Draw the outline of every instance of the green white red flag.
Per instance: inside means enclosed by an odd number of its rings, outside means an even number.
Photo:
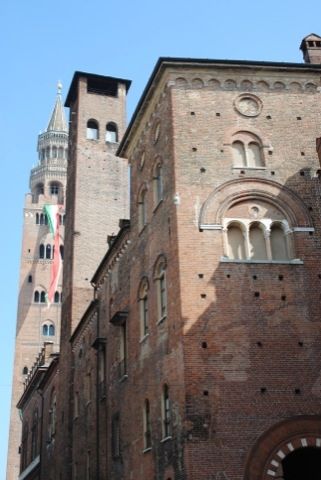
[[[55,293],[57,289],[62,263],[60,249],[60,239],[59,230],[60,220],[60,216],[59,212],[62,207],[61,205],[52,205],[46,204],[43,209],[47,217],[49,229],[53,236],[54,240],[54,249],[53,262],[51,267],[50,278],[50,283],[47,296],[47,302],[49,306],[53,301]]]

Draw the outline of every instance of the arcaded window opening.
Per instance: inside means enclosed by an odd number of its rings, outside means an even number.
[[[239,132],[233,135],[232,142],[233,166],[237,168],[261,168],[265,166],[263,154],[263,147],[260,139],[255,135],[249,132]]]
[[[223,228],[225,256],[231,260],[258,261],[289,261],[293,258],[292,251],[291,231],[286,221],[282,222],[278,222],[267,219],[260,221],[252,221],[248,219],[225,219],[225,227]]]

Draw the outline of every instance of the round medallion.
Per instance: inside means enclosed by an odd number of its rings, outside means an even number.
[[[255,117],[259,115],[261,111],[262,107],[262,103],[260,99],[253,95],[246,94],[239,96],[236,100],[234,105],[235,105],[236,110],[241,114],[248,117]]]

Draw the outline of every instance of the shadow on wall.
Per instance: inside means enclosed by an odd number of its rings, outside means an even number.
[[[200,303],[209,296],[214,299],[195,322],[190,318],[184,318],[185,329],[184,348],[189,354],[185,356],[186,380],[186,437],[192,448],[198,449],[201,440],[205,468],[216,468],[211,478],[235,479],[236,472],[244,471],[247,459],[258,438],[277,423],[295,416],[318,414],[321,392],[320,366],[321,362],[319,285],[321,281],[321,260],[320,241],[316,233],[320,231],[320,182],[318,178],[311,178],[309,171],[305,170],[293,175],[284,186],[263,179],[251,178],[228,182],[217,189],[206,202],[201,213],[201,226],[205,230],[207,225],[223,225],[223,231],[207,232],[203,245],[219,235],[224,245],[224,254],[210,279],[200,273]],[[266,473],[262,470],[248,480],[262,479]],[[263,455],[266,462],[270,451],[258,450],[257,455]],[[220,240],[213,247],[213,259]]]

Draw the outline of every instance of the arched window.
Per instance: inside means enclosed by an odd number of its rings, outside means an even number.
[[[58,150],[57,152],[57,147],[53,146],[52,149],[52,156],[53,158],[57,158],[58,154],[57,156]]]
[[[258,260],[266,260],[267,256],[266,243],[264,235],[264,228],[261,223],[255,222],[250,226],[249,233],[249,255],[251,259]]]
[[[156,263],[154,271],[154,279],[156,283],[157,293],[158,315],[158,322],[163,321],[167,316],[167,297],[166,274],[166,260],[164,256],[160,256]]]
[[[162,422],[163,438],[166,438],[171,436],[171,414],[170,407],[169,390],[168,385],[165,384],[163,387],[162,400]]]
[[[40,218],[39,213],[36,213],[36,224],[38,225],[40,222]]]
[[[144,403],[144,412],[143,416],[144,432],[144,449],[147,449],[151,448],[151,429],[150,408],[150,404],[148,399],[146,399]]]
[[[52,257],[51,258],[52,252],[52,248],[50,244],[47,244],[46,247],[46,259],[51,259]]]
[[[156,207],[161,200],[162,200],[163,196],[163,183],[162,166],[160,162],[158,162],[154,168],[153,177],[153,187],[154,203]]]
[[[45,291],[41,291],[40,298],[40,303],[46,303],[46,293]]]
[[[52,182],[50,185],[50,194],[53,195],[58,195],[59,193],[59,184],[56,182]]]
[[[64,157],[64,149],[63,147],[59,147],[58,154],[58,158],[61,159]]]
[[[263,167],[264,163],[262,145],[260,139],[255,135],[249,132],[238,132],[232,136],[232,143],[233,163],[234,167],[243,168],[256,168]]]
[[[64,246],[62,245],[61,244],[59,248],[60,250],[60,254],[62,261],[64,258]]]
[[[246,166],[246,161],[244,143],[240,141],[236,141],[232,143],[234,162],[234,166],[238,167],[242,167]]]
[[[27,375],[28,373],[28,368],[26,365],[23,369],[22,373],[23,375]]]
[[[40,296],[39,291],[36,290],[34,293],[34,301],[35,303],[39,303],[40,301]]]
[[[140,285],[138,295],[139,304],[140,318],[140,324],[141,338],[144,338],[148,333],[149,328],[148,327],[148,292],[149,286],[147,278],[143,278]]]
[[[271,246],[272,260],[288,260],[289,258],[288,250],[287,246],[287,242],[283,227],[279,223],[274,223],[271,227],[270,240]]]
[[[50,149],[49,145],[46,149],[46,158],[49,159],[50,159]]]
[[[60,301],[60,295],[58,291],[56,291],[54,295],[54,303],[59,303]]]
[[[252,167],[253,168],[258,167],[262,167],[263,165],[261,152],[261,148],[257,142],[250,142],[247,147],[247,157],[248,167]]]
[[[118,142],[118,130],[117,125],[113,122],[109,122],[106,126],[106,142],[110,142],[114,143]]]
[[[42,329],[42,335],[45,336],[54,336],[55,334],[55,328],[54,324],[46,322],[46,323],[43,324]]]
[[[238,223],[231,223],[228,227],[227,231],[228,249],[228,257],[232,259],[238,259],[242,260],[246,258],[245,244],[245,240],[243,231]]]
[[[40,259],[44,259],[45,257],[45,249],[44,244],[40,244],[39,247],[39,257]]]
[[[86,138],[90,140],[98,140],[99,138],[99,129],[98,122],[95,120],[92,119],[87,122],[87,136]]]
[[[139,195],[138,202],[138,220],[139,230],[142,230],[147,223],[147,202],[146,204],[147,189],[143,188],[140,193]]]
[[[49,324],[49,328],[48,335],[50,336],[54,336],[55,334],[55,327],[52,323],[50,326]]]
[[[37,202],[40,194],[41,195],[44,194],[44,185],[42,183],[38,183],[35,187],[33,191],[33,202]]]

